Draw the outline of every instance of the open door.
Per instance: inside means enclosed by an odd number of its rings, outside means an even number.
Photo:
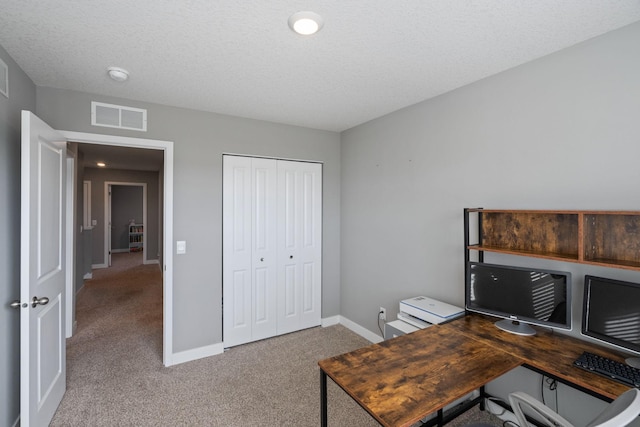
[[[107,214],[105,228],[106,231],[105,240],[107,251],[107,267],[112,267],[112,233],[113,229],[112,220],[112,185],[108,183],[107,188],[107,206],[106,210]]]
[[[21,311],[20,324],[21,358],[20,423],[22,427],[48,425],[61,401],[66,388],[65,313],[65,247],[66,143],[64,137],[30,112],[22,111],[21,171],[21,289],[19,305]]]

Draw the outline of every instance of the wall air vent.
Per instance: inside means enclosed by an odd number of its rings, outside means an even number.
[[[8,98],[9,96],[8,70],[8,67],[6,63],[1,59],[0,60],[0,91],[4,96]]]
[[[91,124],[94,126],[99,126],[140,131],[147,132],[147,110],[124,106],[95,102],[91,102]]]

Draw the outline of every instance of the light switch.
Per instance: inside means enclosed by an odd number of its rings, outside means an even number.
[[[91,221],[91,225],[94,226],[98,225],[97,224],[97,219],[96,221],[95,219]]]
[[[186,252],[186,241],[177,241],[176,244],[176,253],[179,254],[185,254]]]

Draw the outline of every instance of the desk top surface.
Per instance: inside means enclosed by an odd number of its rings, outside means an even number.
[[[624,363],[624,358],[602,346],[557,332],[551,330],[535,327],[537,333],[533,336],[520,336],[496,328],[494,324],[495,319],[477,315],[468,315],[463,318],[445,325],[449,329],[454,329],[465,335],[498,348],[522,359],[523,363],[534,368],[547,373],[575,386],[582,388],[593,393],[612,400],[628,389],[629,387],[617,382],[573,366],[573,362],[586,350]]]
[[[384,426],[408,426],[516,367],[523,363],[519,358],[462,334],[452,333],[451,329],[433,326],[416,332],[356,350],[352,352],[319,361],[320,368],[376,419]]]
[[[384,426],[410,426],[427,415],[440,409],[516,367],[525,364],[612,400],[629,387],[574,367],[571,363],[585,350],[616,359],[622,359],[599,346],[567,336],[539,329],[536,336],[519,336],[500,330],[493,325],[494,320],[477,315],[469,315],[442,325],[435,325],[428,328],[320,361],[319,366],[337,384]]]

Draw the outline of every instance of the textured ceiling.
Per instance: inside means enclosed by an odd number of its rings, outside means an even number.
[[[251,0],[0,0],[0,43],[37,85],[89,92],[313,128],[340,131],[623,26],[640,20],[640,0],[309,0],[305,1]],[[324,28],[316,35],[304,37],[294,34],[287,26],[288,16],[300,10],[313,10],[325,18]],[[106,67],[120,66],[132,73],[129,81],[120,85],[106,78]]]

